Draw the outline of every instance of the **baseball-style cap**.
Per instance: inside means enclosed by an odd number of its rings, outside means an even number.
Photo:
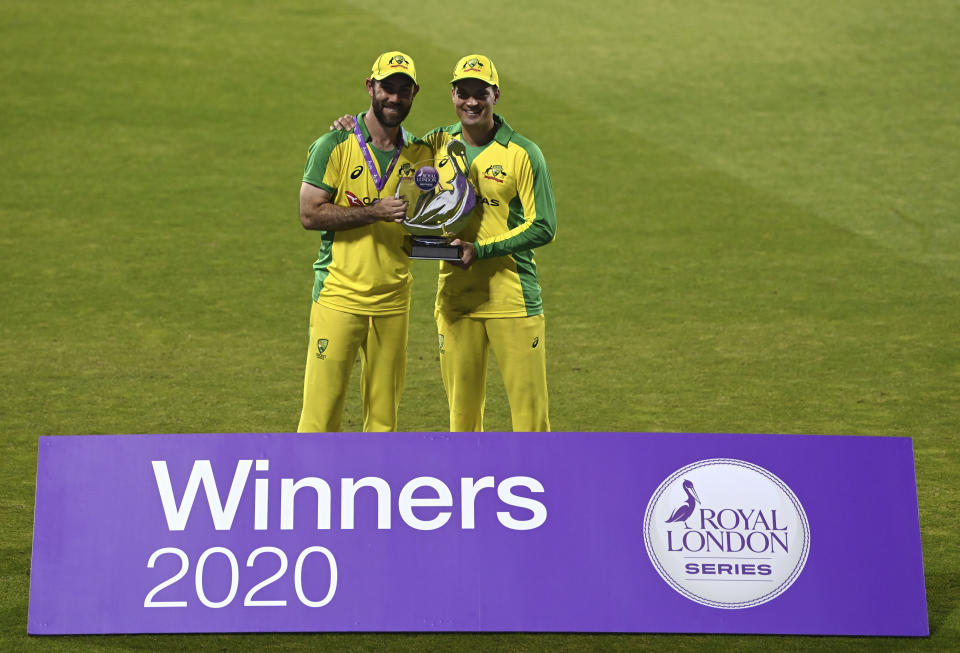
[[[470,54],[460,59],[455,66],[451,83],[468,78],[475,78],[494,86],[499,86],[499,80],[497,71],[493,63],[488,57],[478,54]]]
[[[397,73],[406,75],[412,79],[416,85],[417,82],[416,73],[414,62],[410,56],[398,51],[391,51],[380,55],[373,63],[371,75],[371,79],[382,80],[389,76]]]

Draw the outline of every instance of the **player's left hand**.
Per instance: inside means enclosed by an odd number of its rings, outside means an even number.
[[[463,241],[458,238],[450,242],[451,245],[456,246],[460,246],[461,250],[461,259],[456,265],[464,269],[468,268],[476,258],[476,251],[473,242]]]

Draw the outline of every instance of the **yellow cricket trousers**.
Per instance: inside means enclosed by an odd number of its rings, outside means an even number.
[[[511,411],[513,431],[549,431],[548,398],[546,378],[545,315],[513,318],[486,318],[454,317],[439,310],[436,315],[440,348],[441,373],[449,404],[451,431],[482,431],[488,354],[492,347],[505,386]]]
[[[358,350],[361,358],[361,394],[364,431],[396,431],[399,402],[404,383],[407,336],[409,313],[383,316],[358,315],[334,310],[314,302],[311,310],[303,405],[298,432],[326,432],[339,431],[348,382]]]

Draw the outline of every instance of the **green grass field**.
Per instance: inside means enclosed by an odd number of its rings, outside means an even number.
[[[0,7],[0,280],[0,651],[256,650],[693,651],[946,650],[960,643],[960,552],[956,532],[960,479],[960,81],[955,38],[960,8],[955,0],[605,2],[539,1],[463,6],[429,0],[413,5],[348,2],[6,1]],[[26,633],[37,436],[55,434],[295,431],[299,413],[313,263],[320,239],[298,225],[297,197],[306,149],[335,116],[367,107],[363,79],[378,52],[400,48],[416,58],[422,88],[406,126],[416,134],[455,120],[446,83],[455,60],[471,51],[487,52],[499,67],[503,94],[497,110],[541,147],[551,168],[558,204],[558,239],[538,253],[548,325],[551,419],[554,430],[853,434],[914,437],[931,635],[929,639],[537,634],[328,634],[29,638]],[[404,430],[442,430],[447,422],[432,317],[435,265],[417,262],[402,423]],[[496,372],[488,387],[487,430],[509,430],[509,410]],[[359,429],[358,391],[347,406],[345,429]]]

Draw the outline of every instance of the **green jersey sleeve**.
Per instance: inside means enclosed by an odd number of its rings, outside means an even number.
[[[556,211],[552,181],[541,150],[533,142],[517,137],[514,142],[523,150],[519,155],[517,195],[509,202],[508,231],[491,238],[478,241],[475,245],[477,258],[489,258],[514,254],[544,245],[552,241],[556,232]]]
[[[339,157],[333,155],[335,149],[349,137],[350,133],[343,130],[336,130],[323,135],[314,142],[309,148],[302,181],[325,190],[332,194],[336,193],[341,174]]]

